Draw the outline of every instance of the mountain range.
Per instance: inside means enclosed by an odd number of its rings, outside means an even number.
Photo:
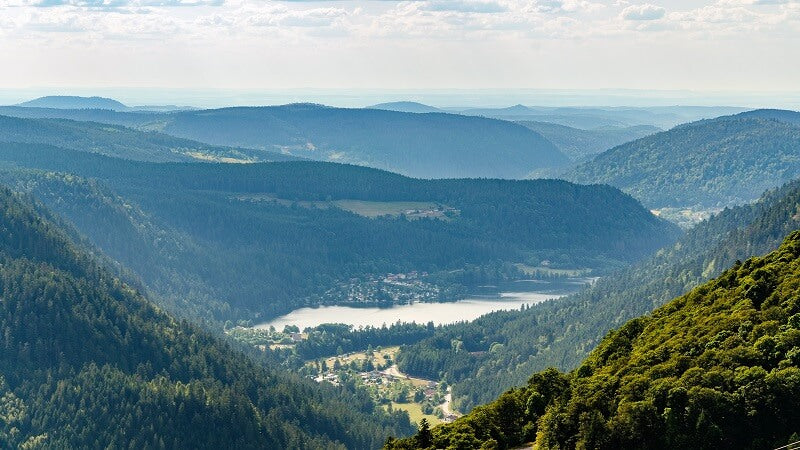
[[[574,369],[607,332],[631,319],[649,312],[719,273],[736,262],[775,249],[786,235],[800,228],[800,182],[795,181],[768,193],[755,203],[727,209],[694,227],[681,236],[676,243],[625,269],[600,279],[588,289],[563,299],[535,305],[523,312],[500,312],[490,314],[470,323],[444,327],[432,337],[402,350],[397,359],[403,371],[421,376],[437,376],[442,372],[453,384],[453,398],[459,408],[466,410],[491,400],[510,387],[522,384],[535,372],[552,366],[565,370]],[[453,352],[453,339],[459,340],[466,352]]]
[[[421,178],[483,177],[502,178],[527,178],[541,171],[551,172],[568,164],[569,160],[557,147],[537,133],[521,125],[501,120],[442,113],[420,114],[371,109],[348,109],[309,104],[295,104],[272,107],[230,108],[211,110],[168,112],[124,112],[104,110],[75,110],[21,107],[0,107],[0,115],[28,118],[60,118],[122,125],[145,131],[155,131],[216,146],[236,147],[275,152],[311,159],[364,165]]]
[[[670,128],[683,123],[743,112],[747,108],[728,107],[667,106],[663,107],[552,107],[515,105],[510,107],[500,108],[443,108],[448,112],[497,118],[506,120],[547,122],[582,129],[591,130],[612,127],[621,128],[644,125],[665,129]]]
[[[300,306],[330,304],[325,293],[345,280],[416,270],[443,275],[470,267],[503,267],[496,276],[516,275],[515,262],[538,266],[542,260],[603,270],[628,264],[670,242],[680,233],[675,226],[653,216],[632,198],[608,186],[585,187],[558,180],[418,180],[363,167],[317,162],[295,162],[232,164],[139,162],[38,144],[0,143],[0,159],[5,166],[0,179],[17,189],[31,193],[75,225],[94,245],[140,275],[174,313],[217,320],[265,320]],[[464,286],[463,282],[452,278],[445,286]]]
[[[187,110],[198,109],[190,107],[171,105],[158,105],[128,106],[114,99],[103,97],[94,96],[90,97],[54,95],[50,96],[41,97],[20,103],[16,105],[20,107],[62,109],[89,109],[119,111],[168,111]]]
[[[269,107],[174,111],[137,111],[110,99],[54,97],[0,109],[0,184],[0,448],[424,448],[737,448],[772,449],[800,439],[800,305],[796,294],[800,286],[800,113],[780,110],[740,111],[736,108],[544,108],[523,106],[465,111],[401,102],[351,109],[302,104]],[[450,325],[410,324],[364,329],[331,324],[256,346],[221,330],[257,330],[249,326],[309,305],[394,306],[401,302],[382,290],[361,289],[393,274],[412,274],[431,301],[454,301],[477,289],[527,277],[602,276],[577,294]],[[398,405],[413,394],[376,398],[355,369],[338,375],[336,386],[309,380],[327,370],[315,359],[389,345],[401,347],[378,364],[442,384],[435,390],[466,416],[431,430],[424,421],[416,429]],[[649,212],[647,208],[719,208],[707,219],[685,231]],[[690,122],[661,132],[680,117],[697,119],[723,110],[737,114]],[[503,178],[525,178],[566,171],[568,180]],[[555,117],[587,129],[554,123]]]
[[[567,172],[563,178],[580,183],[600,183],[613,185],[641,200],[644,205],[651,208],[699,206],[704,207],[721,207],[753,201],[763,192],[800,176],[800,128],[796,119],[797,113],[766,110],[690,123],[618,146],[605,152]]]
[[[585,161],[600,153],[617,146],[662,131],[661,129],[653,126],[643,125],[624,127],[609,127],[585,130],[547,122],[519,121],[518,123],[535,131],[543,136],[558,147],[561,151],[571,159],[573,164]]]
[[[118,125],[105,124],[94,122],[82,122],[64,119],[28,119],[0,116],[0,142],[10,142],[53,145],[64,148],[100,154],[138,161],[164,162],[191,161],[242,162],[286,161],[299,159],[288,155],[260,150],[214,146],[151,131],[142,131]]]

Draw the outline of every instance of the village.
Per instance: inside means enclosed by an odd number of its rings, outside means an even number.
[[[402,410],[407,412],[411,420],[418,423],[424,417],[432,424],[451,422],[461,416],[451,408],[452,395],[450,386],[443,382],[413,377],[401,372],[395,362],[395,357],[399,350],[398,346],[370,348],[360,352],[342,352],[338,355],[302,362],[291,368],[301,375],[320,383],[327,383],[338,386],[346,384],[354,388],[361,388],[367,391],[376,403],[389,410]],[[238,341],[249,344],[262,351],[292,352],[295,345],[309,338],[308,332],[301,332],[297,327],[288,326],[282,331],[236,326],[226,330],[226,334]]]
[[[340,282],[323,294],[321,300],[322,304],[352,305],[383,304],[387,305],[408,304],[418,302],[436,302],[450,299],[452,294],[438,285],[425,280],[430,275],[426,272],[411,271],[406,273],[390,273],[382,275],[375,275],[359,278],[353,278]]]
[[[397,346],[371,351],[345,354],[308,363],[307,366],[320,371],[316,374],[309,377],[320,383],[329,383],[335,385],[350,383],[367,390],[376,402],[388,409],[407,411],[411,420],[418,423],[424,417],[431,423],[449,423],[460,416],[451,409],[451,388],[446,383],[412,377],[401,372],[393,361],[393,357],[399,349]]]

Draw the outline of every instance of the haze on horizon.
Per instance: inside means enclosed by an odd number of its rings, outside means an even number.
[[[213,0],[0,0],[0,47],[7,70],[0,72],[0,103],[10,103],[48,94],[109,95],[131,104],[172,103],[208,106],[316,101],[343,106],[361,106],[382,101],[415,100],[442,106],[485,104],[719,104],[787,107],[800,106],[800,59],[791,57],[800,53],[800,0],[675,0],[671,1],[527,0],[311,1]]]

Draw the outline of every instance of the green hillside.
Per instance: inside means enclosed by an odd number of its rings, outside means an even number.
[[[609,127],[585,130],[552,123],[529,121],[520,121],[519,123],[537,132],[554,144],[566,155],[572,160],[578,162],[584,161],[592,156],[622,144],[662,131],[660,128],[645,125],[621,127]]]
[[[166,315],[128,285],[94,263],[55,226],[19,197],[3,187],[0,191],[0,343],[0,447],[5,448],[279,448],[302,447],[331,448],[368,448],[378,446],[388,432],[408,433],[411,427],[401,415],[388,416],[364,398],[344,390],[327,389],[280,372],[258,367],[246,357],[197,328]]]
[[[797,440],[800,432],[800,296],[800,232],[792,232],[779,249],[765,256],[737,263],[719,277],[666,304],[649,315],[631,321],[609,334],[577,369],[565,375],[551,369],[533,375],[526,386],[506,392],[493,403],[476,409],[465,417],[409,439],[387,443],[387,448],[500,448],[512,448],[533,440],[539,449],[574,448],[686,448],[709,449],[721,448],[772,449]]]
[[[780,116],[772,113],[763,118],[754,112],[738,116],[731,116],[687,124],[613,148],[565,174],[563,178],[580,183],[601,183],[613,185],[632,195],[649,208],[699,206],[704,207],[721,207],[753,201],[766,189],[773,188],[800,176],[800,128],[793,122],[775,119]]]
[[[0,116],[0,142],[10,142],[44,144],[70,149],[102,154],[130,160],[157,162],[198,161],[254,162],[263,161],[283,161],[297,159],[283,154],[258,150],[241,149],[208,145],[155,132],[144,132],[121,126],[90,122],[83,122],[61,119],[28,119]]]
[[[503,312],[490,314],[470,323],[447,326],[436,332],[433,337],[402,349],[397,359],[403,371],[425,377],[446,377],[453,385],[453,399],[462,412],[491,400],[510,387],[523,384],[531,373],[553,366],[563,370],[574,369],[607,332],[633,318],[647,313],[714,276],[735,262],[774,249],[786,235],[800,227],[800,182],[794,182],[766,194],[760,201],[750,205],[727,209],[684,234],[675,244],[630,267],[600,279],[590,288],[566,298],[533,306],[522,312]]]
[[[545,258],[561,264],[585,264],[595,268],[617,267],[631,262],[674,240],[678,230],[653,216],[630,197],[608,186],[584,187],[561,181],[446,180],[424,181],[367,168],[314,162],[267,163],[263,164],[142,163],[45,146],[0,143],[0,159],[8,164],[0,177],[20,190],[28,191],[73,223],[93,244],[141,276],[150,287],[170,301],[170,310],[191,316],[221,320],[258,320],[273,317],[300,306],[333,302],[324,294],[344,280],[417,270],[447,276],[438,284],[445,288],[521,275],[511,262],[537,264]],[[391,213],[393,204],[410,204],[434,205],[418,218],[397,214],[375,217],[378,206]]]
[[[525,178],[538,171],[563,168],[569,160],[553,144],[537,133],[518,124],[500,120],[441,113],[420,114],[385,110],[335,108],[312,104],[292,104],[266,107],[243,107],[163,113],[121,112],[102,110],[63,110],[42,108],[0,107],[0,114],[28,118],[63,118],[121,125],[149,131],[156,131],[213,145],[240,147],[289,154],[309,159],[362,165],[422,178],[484,177],[501,178]]]

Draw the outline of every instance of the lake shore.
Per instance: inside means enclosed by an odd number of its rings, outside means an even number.
[[[363,326],[380,327],[398,322],[434,323],[434,326],[474,320],[481,316],[495,311],[520,309],[523,305],[527,306],[562,297],[578,291],[595,280],[591,278],[571,278],[567,280],[526,282],[503,287],[514,289],[497,293],[493,295],[477,294],[455,302],[437,303],[426,303],[420,302],[393,306],[388,308],[340,306],[323,306],[315,308],[300,308],[278,318],[256,325],[255,328],[266,329],[270,327],[281,330],[287,325],[297,326],[301,330],[308,327],[312,328],[325,323],[342,323],[356,327]]]

